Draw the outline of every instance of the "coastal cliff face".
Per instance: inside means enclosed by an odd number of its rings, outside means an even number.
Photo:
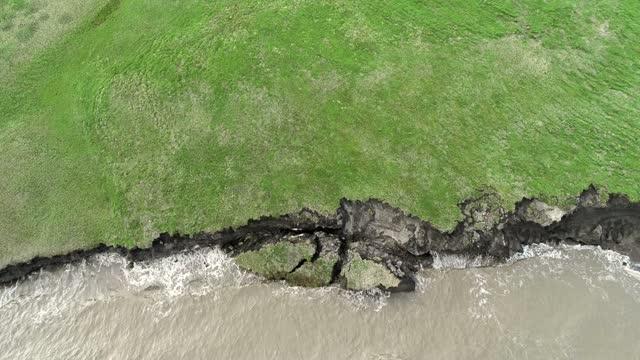
[[[609,195],[601,193],[592,185],[578,197],[574,206],[564,210],[533,199],[522,199],[510,213],[501,207],[496,194],[487,193],[459,204],[464,219],[450,232],[441,231],[427,222],[379,200],[355,201],[343,199],[334,215],[324,215],[308,209],[277,217],[265,217],[251,221],[239,228],[191,235],[163,234],[148,248],[129,249],[102,245],[94,249],[77,251],[69,254],[35,259],[27,263],[15,264],[0,270],[0,283],[6,284],[14,282],[34,272],[81,260],[96,253],[117,252],[129,258],[132,266],[141,261],[166,256],[204,246],[219,247],[235,258],[239,266],[271,280],[284,280],[293,285],[315,287],[335,284],[348,289],[357,290],[380,288],[391,291],[412,291],[415,287],[414,276],[419,270],[433,266],[434,255],[456,255],[482,259],[482,264],[490,265],[502,262],[528,245],[538,243],[591,245],[613,250],[628,256],[632,262],[640,262],[640,203],[630,201],[623,195]]]

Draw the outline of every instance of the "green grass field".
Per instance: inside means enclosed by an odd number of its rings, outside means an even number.
[[[455,203],[482,188],[493,188],[503,195],[507,207],[523,196],[539,195],[559,201],[576,194],[592,182],[639,198],[640,192],[640,1],[627,0],[490,0],[484,1],[416,0],[0,0],[0,265],[42,254],[60,253],[98,243],[146,245],[160,232],[214,230],[261,215],[284,213],[305,206],[332,212],[340,198],[378,197],[447,228],[460,216]]]

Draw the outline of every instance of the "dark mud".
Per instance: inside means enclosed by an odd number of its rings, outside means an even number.
[[[98,253],[115,252],[128,258],[132,267],[138,262],[167,256],[201,247],[219,247],[232,256],[262,249],[265,245],[286,243],[305,244],[316,247],[312,257],[300,260],[289,272],[305,269],[307,278],[310,272],[309,265],[313,265],[320,259],[334,259],[329,280],[321,285],[337,284],[352,289],[347,280],[354,275],[343,272],[347,264],[376,264],[381,265],[398,280],[392,287],[389,282],[366,279],[370,283],[390,291],[412,291],[415,287],[414,276],[419,269],[431,267],[435,255],[458,255],[472,258],[481,256],[486,264],[497,264],[522,251],[523,246],[538,243],[557,244],[575,244],[597,246],[629,256],[632,263],[640,262],[640,203],[631,201],[624,195],[611,195],[605,200],[595,187],[591,186],[576,198],[576,204],[572,209],[564,210],[555,208],[535,199],[522,199],[510,213],[499,207],[496,194],[488,193],[460,204],[463,218],[452,231],[443,232],[431,224],[379,200],[355,201],[343,199],[335,215],[324,215],[308,209],[292,214],[275,217],[263,217],[238,228],[229,228],[214,233],[182,234],[162,234],[147,248],[127,248],[102,245],[92,249],[75,251],[65,255],[35,258],[28,262],[10,265],[0,271],[0,284],[11,284],[41,270],[55,269],[65,264],[78,262]]]

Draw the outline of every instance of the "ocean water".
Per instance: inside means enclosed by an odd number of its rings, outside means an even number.
[[[378,291],[352,293],[336,288],[305,289],[264,281],[239,269],[231,259],[217,249],[205,249],[139,264],[130,269],[119,255],[100,255],[53,272],[42,272],[16,285],[0,289],[0,359],[376,359],[640,359],[640,275],[626,266],[628,259],[615,253],[594,248],[564,247],[556,248],[540,245],[531,247],[505,264],[497,267],[484,267],[481,259],[437,256],[434,268],[420,274],[417,292],[391,295]]]

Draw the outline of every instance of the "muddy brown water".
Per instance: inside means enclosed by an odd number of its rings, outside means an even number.
[[[418,290],[414,293],[388,295],[380,292],[353,293],[335,288],[306,289],[265,282],[238,269],[232,260],[218,250],[206,249],[140,264],[129,270],[124,259],[116,255],[98,255],[81,264],[71,265],[54,272],[43,272],[14,286],[0,289],[0,359],[391,359],[640,359],[640,276],[625,266],[626,258],[612,252],[591,248],[551,248],[543,245],[528,248],[524,254],[501,266],[486,268],[472,267],[477,261],[460,258],[436,258],[438,268],[421,272]]]

